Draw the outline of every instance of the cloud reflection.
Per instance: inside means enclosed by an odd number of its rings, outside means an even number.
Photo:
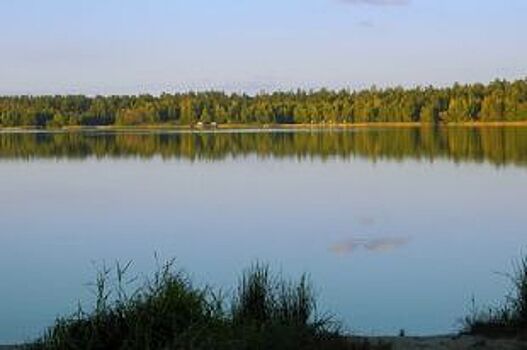
[[[372,217],[359,217],[358,220],[359,224],[363,226],[372,226],[376,224],[376,219]]]
[[[401,247],[407,244],[410,240],[409,238],[393,237],[385,237],[383,238],[356,238],[341,242],[336,244],[332,246],[330,250],[334,253],[338,255],[342,255],[349,254],[356,251],[360,249],[364,249],[371,252],[387,252],[392,251]]]

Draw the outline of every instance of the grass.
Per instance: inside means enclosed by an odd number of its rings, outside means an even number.
[[[85,349],[89,350],[110,349],[208,349],[213,350],[248,349],[333,349],[368,350],[374,347],[364,341],[353,341],[341,335],[338,325],[329,317],[319,318],[316,313],[316,304],[312,288],[307,276],[302,276],[298,282],[287,280],[280,276],[272,274],[266,265],[256,264],[242,274],[238,286],[229,298],[223,297],[208,287],[202,288],[195,287],[187,276],[175,269],[173,261],[164,265],[143,284],[128,295],[129,284],[135,281],[125,279],[130,265],[117,265],[115,269],[103,269],[98,274],[95,285],[96,301],[92,311],[86,312],[80,308],[74,315],[59,319],[43,336],[27,348],[36,350],[59,349]],[[390,349],[388,345],[375,348]]]
[[[465,322],[465,329],[466,333],[477,335],[482,335],[492,337],[519,337],[523,339],[527,339],[527,256],[514,264],[513,272],[506,275],[512,283],[512,290],[502,306],[495,308],[490,308],[484,311],[479,311],[474,305],[470,316],[466,317]]]
[[[189,277],[175,268],[173,261],[169,261],[137,288],[129,287],[137,284],[137,279],[127,279],[130,264],[123,265],[117,264],[114,269],[103,268],[98,274],[94,286],[96,298],[91,311],[86,312],[80,308],[73,316],[61,318],[40,338],[25,348],[37,350],[55,349],[60,350],[138,349],[239,350],[289,349],[326,350],[383,350],[392,348],[389,344],[371,345],[368,341],[343,335],[338,324],[329,316],[320,316],[317,311],[316,299],[309,279],[305,274],[296,281],[285,279],[280,275],[273,274],[267,265],[255,264],[243,272],[232,295],[226,297],[208,287],[201,288],[195,287]],[[482,311],[478,310],[474,301],[472,313],[465,318],[463,333],[498,338],[510,337],[527,339],[527,256],[514,265],[513,273],[505,275],[511,280],[513,288],[502,306]]]

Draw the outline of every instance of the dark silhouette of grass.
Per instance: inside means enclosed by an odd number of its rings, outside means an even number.
[[[334,349],[367,350],[375,348],[389,349],[389,346],[372,346],[365,341],[353,341],[341,335],[338,327],[329,317],[320,318],[315,315],[316,303],[308,278],[303,275],[297,284],[272,274],[266,265],[257,264],[245,271],[231,300],[221,297],[210,288],[196,288],[186,275],[177,271],[172,260],[163,266],[142,286],[130,294],[126,294],[128,282],[125,278],[130,265],[117,265],[115,271],[105,268],[99,272],[95,285],[96,301],[93,311],[85,312],[81,309],[73,316],[59,319],[47,333],[27,348],[38,350],[57,349],[84,349],[88,350],[111,349],[206,349],[216,350],[245,349]],[[109,281],[114,271],[117,283],[110,285]]]
[[[477,335],[482,335],[492,337],[516,337],[527,338],[527,257],[523,257],[519,262],[515,264],[512,274],[506,274],[506,277],[510,279],[512,283],[512,292],[506,299],[504,305],[496,308],[491,308],[485,311],[479,311],[474,305],[470,316],[466,317],[465,322],[465,329],[466,333]]]

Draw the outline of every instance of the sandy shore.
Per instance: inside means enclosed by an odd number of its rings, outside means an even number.
[[[527,350],[527,341],[511,339],[493,339],[475,336],[459,335],[453,335],[449,336],[413,337],[383,337],[361,338],[367,340],[371,345],[384,344],[392,344],[391,350],[460,350],[469,349],[492,350]]]
[[[102,126],[68,126],[57,128],[44,128],[46,129],[31,127],[0,127],[0,132],[9,133],[22,132],[72,132],[91,131],[95,130],[102,131],[118,131],[122,132],[131,131],[206,131],[222,130],[224,131],[263,130],[277,130],[314,129],[351,129],[374,128],[405,128],[428,127],[466,127],[475,128],[498,127],[527,127],[527,121],[515,121],[485,122],[474,121],[470,122],[446,123],[435,124],[418,122],[368,122],[346,123],[310,123],[304,124],[300,123],[294,124],[250,124],[252,123],[241,124],[233,123],[219,124],[215,127],[206,126],[200,127],[187,125],[167,124],[149,124],[133,126],[120,126],[116,125]]]

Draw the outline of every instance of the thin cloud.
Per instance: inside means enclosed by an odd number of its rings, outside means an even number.
[[[410,4],[411,0],[340,0],[340,2],[352,5],[363,5],[384,6],[395,6],[406,5]]]

